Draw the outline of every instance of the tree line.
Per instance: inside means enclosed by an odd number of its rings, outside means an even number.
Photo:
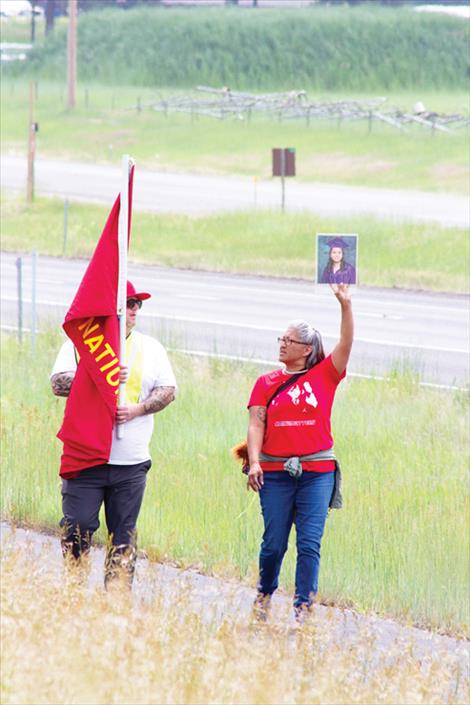
[[[85,12],[106,7],[124,10],[133,8],[139,5],[163,7],[163,0],[77,0],[78,12]],[[56,16],[67,16],[69,0],[34,0],[34,5],[43,8],[45,15],[45,29],[46,35],[53,30]],[[374,4],[392,7],[409,5],[410,6],[424,4],[455,5],[468,6],[468,0],[374,0]],[[371,5],[371,0],[316,0],[315,4],[326,6],[348,6]],[[241,7],[238,0],[225,0],[225,6]],[[193,7],[202,6],[200,0],[192,0]],[[259,0],[252,0],[252,7],[260,8]]]

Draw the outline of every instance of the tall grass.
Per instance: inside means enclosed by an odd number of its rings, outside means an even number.
[[[468,397],[462,393],[442,393],[419,387],[412,376],[396,373],[389,384],[363,380],[343,383],[338,392],[333,417],[333,430],[345,477],[345,509],[329,514],[324,541],[320,589],[323,599],[389,615],[436,629],[462,633],[468,629],[468,562],[469,510],[467,472],[468,430]],[[157,416],[152,451],[154,461],[139,522],[140,545],[154,558],[167,559],[219,575],[236,577],[255,583],[262,525],[257,497],[246,492],[245,481],[228,450],[246,434],[246,399],[260,368],[214,360],[203,360],[172,354],[180,389],[176,403]],[[7,336],[2,342],[2,440],[3,456],[2,513],[5,518],[54,529],[60,517],[59,443],[54,437],[62,418],[63,400],[52,397],[47,378],[59,344],[56,334],[41,335],[36,354]],[[289,549],[281,575],[282,585],[292,591],[294,570],[294,548]],[[103,522],[98,536],[104,540]]]
[[[309,213],[279,214],[270,210],[199,217],[156,215],[140,212],[133,213],[133,233],[130,252],[132,260],[169,266],[232,272],[242,272],[313,279],[314,271],[316,232],[356,232],[360,234],[360,282],[368,286],[412,288],[437,291],[468,292],[470,287],[467,263],[470,255],[470,242],[464,229],[439,227],[433,224],[400,224],[366,217],[330,218]],[[61,255],[63,247],[63,203],[57,200],[37,199],[32,207],[26,207],[21,200],[7,193],[2,200],[2,249],[17,251],[36,249],[40,254]],[[67,256],[91,256],[107,215],[107,208],[98,206],[73,204],[69,207]]]
[[[2,682],[0,690],[3,704],[92,703],[96,705],[153,705],[157,703],[251,705],[377,705],[442,705],[464,705],[469,688],[461,656],[441,649],[424,659],[415,656],[413,637],[391,639],[387,651],[378,652],[371,634],[364,627],[344,649],[345,639],[333,638],[339,631],[331,619],[315,620],[295,636],[284,626],[249,629],[238,621],[236,606],[228,604],[228,614],[222,622],[205,618],[190,605],[183,587],[175,580],[170,604],[157,583],[154,599],[144,605],[133,603],[127,596],[115,592],[108,594],[102,590],[86,591],[72,584],[64,585],[50,571],[51,556],[46,551],[32,560],[28,551],[19,553],[7,544],[2,554],[1,571]]]
[[[371,5],[354,9],[342,8],[314,8],[310,10],[245,12],[223,8],[201,9],[191,12],[176,9],[138,8],[122,12],[105,9],[80,15],[78,34],[78,74],[85,80],[153,86],[189,86],[201,83],[228,85],[234,88],[313,88],[323,90],[347,89],[440,88],[465,88],[467,79],[467,26],[457,18],[429,16],[415,13],[408,9],[385,9]],[[46,78],[63,78],[65,70],[66,27],[59,26],[52,36],[34,50],[25,67],[9,67],[8,71],[27,71]]]

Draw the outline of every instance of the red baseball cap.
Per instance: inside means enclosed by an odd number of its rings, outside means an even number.
[[[151,294],[144,292],[137,292],[133,284],[128,279],[127,284],[127,299],[134,298],[142,301],[151,298]]]

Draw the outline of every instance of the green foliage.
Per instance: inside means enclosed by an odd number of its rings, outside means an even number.
[[[464,631],[468,613],[469,564],[461,558],[468,554],[469,518],[466,458],[468,443],[468,394],[423,389],[411,374],[395,373],[389,383],[367,380],[345,381],[338,390],[332,422],[336,449],[341,460],[344,476],[345,509],[330,513],[325,533],[320,591],[325,598],[443,629]],[[168,559],[209,572],[246,578],[254,585],[262,526],[257,496],[246,493],[246,482],[229,451],[246,434],[246,401],[255,378],[262,372],[259,367],[170,353],[180,387],[176,402],[157,417],[152,447],[153,464],[139,521],[140,544],[153,558]],[[2,342],[2,451],[5,470],[2,483],[2,514],[4,518],[56,528],[60,516],[59,443],[54,437],[62,418],[64,400],[51,396],[48,378],[59,343],[58,334],[49,332],[38,337],[36,353],[32,354],[27,339],[21,347],[12,336]],[[295,559],[293,544],[282,567],[282,585],[292,591]],[[105,540],[103,528],[98,537]]]
[[[313,8],[309,10],[267,10],[252,12],[223,8],[189,10],[140,7],[124,12],[106,9],[80,15],[78,35],[78,73],[82,81],[96,80],[113,84],[126,83],[135,85],[188,87],[201,83],[230,86],[235,89],[259,89],[298,88],[324,90],[349,89],[444,88],[465,88],[468,79],[467,24],[456,18],[418,14],[407,8],[394,9],[367,6],[355,8]],[[43,78],[64,79],[66,70],[66,28],[61,26],[41,45],[35,48],[26,66],[8,67],[8,72],[27,71]]]

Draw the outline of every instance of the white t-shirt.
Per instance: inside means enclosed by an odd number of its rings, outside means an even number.
[[[121,440],[116,437],[116,426],[114,429],[109,464],[128,465],[140,463],[150,459],[149,445],[153,430],[154,422],[153,414],[147,414],[135,418],[124,424],[124,436]],[[143,352],[143,368],[142,383],[139,401],[144,401],[156,387],[167,386],[177,388],[175,377],[164,347],[155,338],[133,331],[132,336],[140,336]],[[51,375],[69,371],[75,371],[77,367],[73,342],[68,338],[61,347],[52,370]]]

